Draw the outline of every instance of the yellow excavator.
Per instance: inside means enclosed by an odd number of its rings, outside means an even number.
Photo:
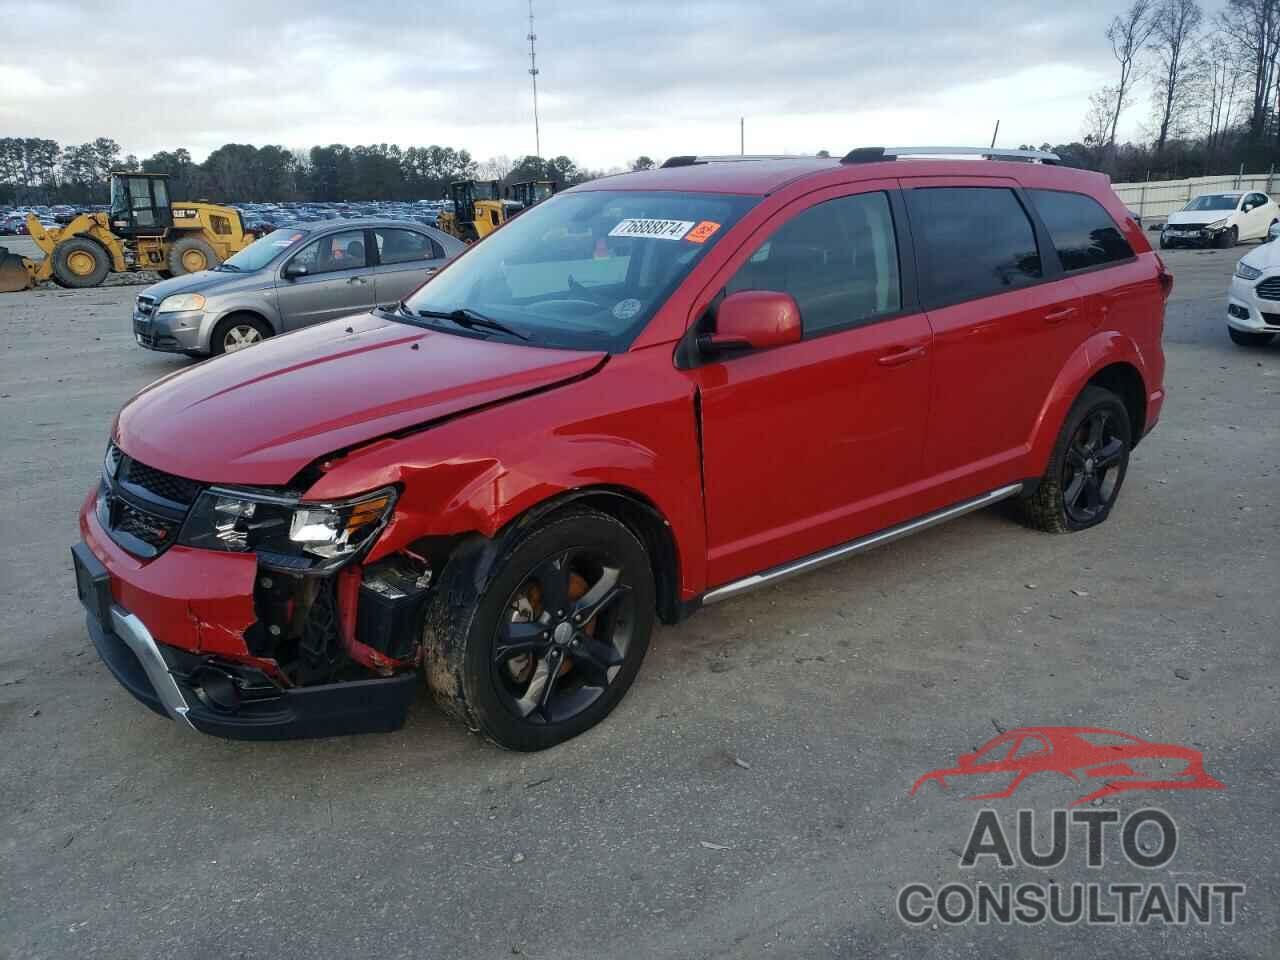
[[[497,180],[483,181],[468,180],[455,182],[450,185],[450,197],[454,208],[452,212],[444,211],[439,214],[437,224],[440,229],[466,243],[472,243],[482,239],[505,222],[507,218],[507,212]]]
[[[50,279],[63,287],[80,288],[99,286],[109,273],[152,269],[165,278],[210,269],[256,240],[254,235],[245,231],[239,212],[233,208],[201,202],[169,201],[167,174],[116,172],[110,175],[110,211],[78,214],[68,225],[46,229],[32,213],[27,220],[28,233],[45,256],[40,261],[23,258],[0,246],[0,293],[23,290]]]

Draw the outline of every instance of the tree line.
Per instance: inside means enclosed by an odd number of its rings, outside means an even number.
[[[176,199],[238,202],[412,200],[445,198],[451,181],[477,178],[508,183],[549,178],[566,187],[605,174],[581,168],[568,156],[474,159],[467,150],[435,145],[403,148],[395,144],[314,146],[307,150],[292,150],[276,145],[223,144],[202,162],[195,162],[187,148],[161,151],[143,159],[123,152],[118,142],[104,136],[80,145],[62,146],[53,140],[27,137],[0,137],[0,203],[90,204],[107,202],[109,174],[114,171],[138,171],[169,174],[171,196]],[[637,170],[654,164],[647,157],[639,157],[630,167]]]
[[[1090,97],[1080,140],[1050,147],[1069,164],[1107,171],[1115,182],[1170,179],[1237,172],[1243,166],[1248,172],[1264,172],[1280,163],[1280,72],[1276,68],[1280,47],[1280,0],[1231,0],[1215,15],[1208,18],[1198,0],[1132,0],[1109,24],[1103,34],[1115,61],[1112,79]],[[1123,115],[1145,107],[1137,138],[1119,142],[1116,132]]]

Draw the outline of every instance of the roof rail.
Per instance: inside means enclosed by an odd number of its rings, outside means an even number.
[[[778,160],[814,159],[813,155],[703,155],[697,156],[687,155],[669,157],[660,167],[665,168],[685,166],[698,164],[747,161]]]
[[[984,159],[1011,160],[1049,164],[1061,163],[1059,155],[1048,151],[997,148],[942,146],[923,146],[919,147],[873,147],[855,148],[843,157],[841,163],[861,163],[896,159],[900,157],[978,157]]]

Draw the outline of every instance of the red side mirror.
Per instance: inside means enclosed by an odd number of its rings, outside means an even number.
[[[713,353],[736,349],[765,349],[798,342],[802,333],[799,309],[792,295],[775,291],[742,291],[728,296],[721,303],[716,314],[716,332],[699,337],[699,346],[703,351]]]

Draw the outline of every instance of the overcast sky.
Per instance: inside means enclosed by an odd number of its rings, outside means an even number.
[[[1001,146],[1079,139],[1088,95],[1117,72],[1103,30],[1126,0],[895,0],[871,2],[725,2],[721,0],[535,0],[543,156],[566,154],[588,168],[609,168],[645,153],[659,160],[673,154],[738,152],[738,116],[745,116],[748,153],[843,151],[855,145],[986,144],[999,117]],[[185,145],[198,160],[226,141],[305,147],[318,143],[442,144],[467,149],[478,159],[535,152],[528,56],[526,0],[297,2],[223,0],[195,5],[95,0],[0,0],[0,136],[43,136],[66,144],[109,135],[138,156]],[[1121,131],[1135,134],[1150,112],[1145,88],[1122,120]]]

